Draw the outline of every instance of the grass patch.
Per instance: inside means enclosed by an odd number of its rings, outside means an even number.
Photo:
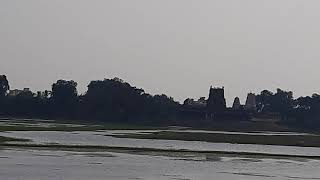
[[[42,127],[28,126],[24,126],[18,125],[20,126],[0,126],[0,131],[4,132],[5,131],[65,131],[69,132],[76,131],[90,131],[103,130],[103,128],[97,127],[83,126],[85,127],[74,127],[62,126],[46,127]]]
[[[24,139],[13,138],[0,136],[0,144],[7,143],[5,142],[10,142],[14,141],[15,142],[27,142],[30,140]]]
[[[77,131],[88,131],[109,130],[148,130],[161,129],[165,129],[162,127],[157,127],[128,124],[106,123],[100,124],[66,124],[54,122],[46,124],[49,126],[39,126],[39,124],[32,122],[33,123],[19,124],[15,124],[13,123],[0,125],[0,132],[9,131],[64,131],[68,132]]]
[[[311,147],[320,147],[320,136],[312,135],[257,135],[235,134],[211,133],[202,133],[182,132],[164,131],[156,132],[148,134],[132,134],[116,135],[112,135],[113,137],[122,138],[148,139],[174,140],[193,141],[201,141],[217,143],[222,143],[243,144],[249,144],[272,145],[292,146]]]

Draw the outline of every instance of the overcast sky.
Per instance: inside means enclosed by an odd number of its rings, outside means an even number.
[[[234,97],[239,96],[243,104],[248,91],[259,92],[264,89],[274,90],[278,87],[295,91],[295,97],[320,92],[320,0],[314,0],[50,0],[0,0],[0,73],[8,76],[12,88],[29,87],[33,90],[50,89],[50,85],[58,79],[73,79],[79,83],[79,92],[84,93],[90,80],[119,77],[138,87],[144,88],[150,94],[164,93],[180,101],[188,97],[197,98],[201,96],[208,96],[209,85],[225,87],[228,104],[232,104]]]

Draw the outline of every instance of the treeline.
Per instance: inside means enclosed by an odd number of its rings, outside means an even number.
[[[280,89],[276,89],[278,90],[274,93],[268,90],[265,90],[258,94],[256,99],[257,103],[258,113],[262,114],[271,112],[275,113],[279,113],[281,117],[281,123],[288,124],[286,125],[293,126],[302,128],[313,129],[320,129],[320,95],[315,93],[311,96],[300,97],[296,99],[293,98],[293,91],[284,91]]]
[[[20,117],[43,118],[66,119],[93,120],[122,122],[169,123],[165,121],[175,121],[178,111],[179,103],[172,100],[174,99],[163,94],[153,96],[144,92],[144,90],[132,86],[128,83],[118,78],[95,81],[90,82],[87,92],[83,95],[78,95],[77,88],[77,84],[75,81],[59,80],[52,85],[52,91],[47,91],[34,93],[30,91],[21,91],[15,96],[8,94],[10,87],[6,76],[0,76],[0,115],[8,117]]]
[[[27,90],[19,92],[15,94],[11,94],[9,83],[5,75],[0,75],[0,117],[22,117],[35,118],[58,119],[91,120],[114,122],[125,122],[161,124],[182,124],[188,121],[187,114],[183,114],[187,109],[172,98],[165,95],[152,95],[148,94],[142,89],[132,86],[128,83],[118,78],[91,81],[85,94],[79,95],[77,89],[77,84],[75,81],[59,80],[52,84],[51,90],[34,93]],[[282,124],[301,128],[316,129],[320,129],[320,94],[314,94],[311,96],[301,97],[294,99],[292,91],[285,91],[277,88],[276,92],[265,90],[256,95],[257,112],[247,112],[253,116],[258,115],[279,114]],[[206,116],[206,108],[204,107],[200,118],[194,118],[190,124],[199,124],[201,119]],[[227,115],[232,115],[232,110],[229,109]]]

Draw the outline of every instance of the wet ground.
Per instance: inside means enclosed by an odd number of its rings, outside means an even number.
[[[121,138],[117,138],[107,135],[125,133],[150,132],[148,131],[126,130],[123,131],[117,130],[115,131],[106,131],[94,132],[96,131],[86,132],[83,131],[75,132],[47,131],[24,131],[4,132],[0,132],[0,136],[3,136],[17,138],[24,138],[32,140],[29,144],[50,144],[73,145],[89,145],[104,146],[127,147],[147,148],[184,150],[201,151],[214,151],[249,152],[259,153],[280,154],[315,156],[320,156],[320,148],[307,147],[285,146],[262,145],[250,144],[240,144],[218,143],[211,143],[199,141],[190,141],[168,140],[139,139]]]
[[[208,160],[204,160],[200,157],[193,156],[187,157],[172,157],[160,156],[140,155],[119,153],[103,152],[82,152],[16,149],[2,149],[0,152],[0,175],[1,179],[10,180],[58,180],[62,179],[75,180],[138,180],[210,180],[214,179],[221,180],[286,180],[296,179],[299,180],[309,179],[320,179],[320,174],[319,169],[320,165],[320,161],[314,160],[308,160],[300,161],[290,160],[246,158],[228,157],[219,157],[215,159]]]
[[[212,143],[197,141],[164,140],[142,139],[118,138],[110,136],[116,134],[141,133],[151,133],[159,130],[105,130],[103,131],[82,131],[74,132],[52,131],[18,131],[0,132],[0,136],[30,139],[30,142],[6,142],[16,144],[23,143],[44,145],[51,144],[62,146],[76,145],[87,146],[91,145],[115,147],[140,148],[151,148],[155,151],[122,151],[103,149],[50,148],[20,147],[0,146],[0,179],[9,180],[89,180],[181,180],[284,180],[320,180],[320,160],[312,158],[290,157],[278,157],[258,155],[245,156],[237,152],[248,152],[259,153],[310,156],[320,156],[320,148],[303,147],[244,144]],[[33,122],[23,121],[23,122],[8,122],[13,126],[19,126],[23,123],[24,126],[53,126],[50,121],[41,123]],[[293,132],[254,132],[249,135],[273,134],[280,135],[307,135]],[[200,153],[195,151],[213,151],[236,152],[231,155],[220,153]],[[236,132],[205,131],[206,133],[237,134]],[[186,132],[205,132],[194,130],[176,130]],[[172,152],[168,151],[164,152],[157,150],[176,150]],[[187,154],[181,150],[191,150]]]

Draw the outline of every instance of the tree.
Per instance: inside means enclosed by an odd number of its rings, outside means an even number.
[[[287,118],[286,117],[289,112],[293,107],[294,102],[293,99],[293,92],[291,91],[284,91],[278,88],[277,91],[278,92],[274,95],[273,102],[273,109],[281,114],[283,118]]]
[[[291,91],[285,91],[278,88],[276,93],[275,94],[270,91],[266,90],[262,91],[257,97],[257,101],[258,111],[261,112],[276,112],[280,114],[282,118],[283,119],[287,119],[288,115],[293,108],[295,102],[293,98],[293,92]]]
[[[71,99],[75,99],[77,96],[77,84],[76,82],[72,80],[70,81],[62,80],[58,80],[57,82],[52,85],[52,99],[57,102],[63,102],[67,101]]]
[[[88,118],[93,118],[101,120],[118,121],[125,121],[136,122],[145,120],[149,121],[153,121],[154,119],[167,117],[173,114],[172,112],[177,110],[178,103],[174,102],[174,100],[164,95],[160,95],[152,96],[145,93],[143,89],[137,88],[132,86],[128,83],[118,78],[111,79],[106,79],[98,81],[93,81],[88,85],[88,89],[87,93],[83,96],[83,105],[82,110],[85,114],[84,116]]]
[[[2,97],[6,96],[7,93],[10,88],[9,85],[9,83],[6,76],[4,75],[0,75],[0,97]]]
[[[320,95],[318,94],[313,94],[312,96],[300,97],[299,98],[295,100],[296,106],[294,110],[294,116],[297,120],[292,124],[295,126],[302,127],[310,129],[315,129],[319,128],[320,124],[319,118],[320,116]]]
[[[87,111],[87,115],[91,114],[99,119],[105,119],[107,118],[115,120],[128,120],[129,116],[134,117],[139,116],[141,102],[143,101],[141,96],[144,92],[144,90],[133,87],[129,84],[118,78],[112,79],[105,79],[102,81],[91,81],[88,86],[88,90],[84,97],[85,110]]]
[[[307,97],[299,97],[299,98],[294,101],[296,101],[295,103],[297,104],[296,108],[302,110],[310,110],[312,106],[312,104],[313,98],[309,96],[305,96]]]
[[[53,111],[57,114],[64,116],[73,116],[77,107],[78,99],[77,88],[77,84],[76,82],[72,80],[68,81],[64,80],[58,80],[57,82],[52,85],[51,101],[53,105]]]
[[[270,107],[272,103],[273,95],[274,95],[271,91],[267,90],[263,90],[259,95],[258,94],[256,99],[257,103],[257,109],[259,112],[270,111],[271,107]]]

